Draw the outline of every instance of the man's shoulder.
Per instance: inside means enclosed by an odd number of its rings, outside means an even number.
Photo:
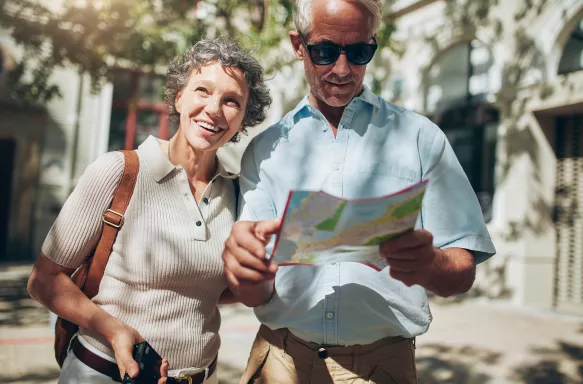
[[[281,139],[284,139],[288,136],[289,132],[293,125],[293,111],[290,111],[278,121],[270,126],[254,137],[249,144],[249,148],[260,151],[273,150],[277,145]]]
[[[429,132],[434,132],[439,129],[428,117],[412,110],[396,104],[394,104],[380,97],[379,96],[380,109],[388,116],[392,115],[401,122],[411,124],[410,126]]]

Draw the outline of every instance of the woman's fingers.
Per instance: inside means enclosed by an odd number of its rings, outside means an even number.
[[[160,379],[159,379],[157,384],[166,384],[168,383],[168,379],[169,363],[167,358],[163,358],[160,368]]]
[[[117,332],[111,343],[114,350],[116,362],[117,362],[122,380],[127,372],[131,378],[135,378],[139,373],[139,367],[137,363],[133,358],[134,345],[144,340],[143,339],[139,332],[133,328],[124,324]]]

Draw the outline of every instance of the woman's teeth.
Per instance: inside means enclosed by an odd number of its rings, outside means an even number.
[[[197,122],[198,125],[203,128],[210,131],[214,132],[218,132],[221,130],[220,128],[213,125],[209,124],[205,122]]]

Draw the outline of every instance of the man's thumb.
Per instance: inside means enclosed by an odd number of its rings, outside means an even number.
[[[282,222],[281,218],[277,218],[279,219],[267,220],[256,223],[255,230],[257,236],[266,240],[270,239],[270,236],[279,231]]]

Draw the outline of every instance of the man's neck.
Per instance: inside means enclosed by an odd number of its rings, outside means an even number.
[[[323,101],[313,96],[313,94],[310,94],[308,99],[310,104],[319,110],[324,116],[328,122],[335,136],[336,135],[337,129],[343,113],[345,106],[339,107],[334,107],[327,104]]]
[[[324,116],[328,122],[333,132],[334,136],[336,136],[337,130],[345,108],[346,106],[337,107],[331,106],[327,104],[310,93],[308,100],[309,104],[317,108]],[[355,96],[357,97],[361,95],[365,88],[362,88],[360,92]]]

